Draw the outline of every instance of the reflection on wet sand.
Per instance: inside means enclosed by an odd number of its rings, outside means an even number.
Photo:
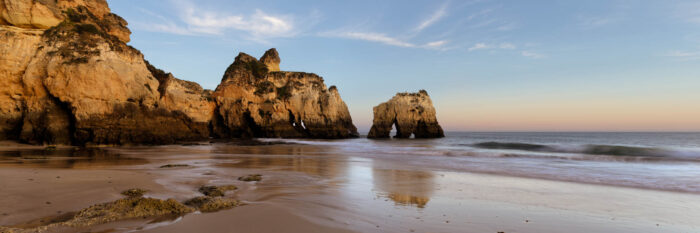
[[[336,163],[331,161],[327,158],[290,157],[239,157],[235,163],[222,163],[218,165],[222,167],[257,169],[270,169],[286,171],[302,172],[309,175],[318,176],[329,178],[335,178],[341,175],[343,169]]]
[[[419,208],[425,208],[435,187],[434,177],[433,173],[425,171],[394,170],[390,169],[383,169],[373,168],[373,179],[374,189],[378,191],[379,195],[393,200],[398,205],[411,206],[415,206]]]
[[[25,166],[29,167],[52,168],[72,168],[76,169],[87,168],[94,168],[111,166],[134,165],[146,164],[148,160],[141,158],[127,157],[114,152],[98,148],[64,148],[60,149],[27,149],[7,151],[0,151],[0,167],[4,166],[21,167]]]
[[[280,146],[276,147],[224,147],[216,148],[213,153],[228,154],[224,156],[213,157],[226,162],[218,164],[222,167],[257,169],[271,169],[285,171],[301,172],[309,175],[318,176],[326,178],[336,178],[342,176],[346,168],[332,157],[324,156],[313,156],[318,153],[328,152],[328,150],[322,151],[316,147],[308,146]],[[230,154],[244,154],[247,156],[236,156]],[[229,163],[227,160],[235,161]]]
[[[248,155],[304,155],[325,154],[329,152],[328,148],[321,148],[316,146],[302,145],[288,145],[266,146],[247,146],[215,145],[212,149],[211,153],[227,155],[245,154]]]

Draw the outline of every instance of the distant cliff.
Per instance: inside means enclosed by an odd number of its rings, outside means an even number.
[[[236,63],[228,70],[216,93],[203,89],[197,83],[181,80],[149,64],[138,50],[126,44],[130,39],[130,32],[124,19],[111,13],[105,0],[72,0],[50,1],[6,0],[0,2],[0,96],[0,140],[16,140],[36,144],[168,144],[180,141],[203,140],[213,137],[235,137],[246,136],[339,138],[356,136],[356,132],[347,111],[335,88],[326,89],[321,78],[312,74],[279,72],[279,57],[273,49],[263,58],[262,67],[237,68]],[[231,85],[249,83],[242,88]],[[268,112],[274,116],[263,117]],[[270,83],[269,89],[261,88]]]
[[[424,89],[416,93],[399,93],[390,100],[375,107],[374,108],[374,116],[373,125],[368,135],[368,138],[390,138],[390,134],[393,125],[396,127],[396,138],[409,138],[412,134],[416,138],[437,138],[444,137],[444,133],[436,118],[436,112],[430,97]]]

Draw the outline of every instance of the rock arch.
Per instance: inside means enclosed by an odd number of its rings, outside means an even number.
[[[436,118],[436,111],[428,94],[424,89],[416,93],[399,93],[390,100],[375,107],[374,108],[374,116],[373,125],[368,135],[368,138],[391,138],[392,125],[396,127],[396,138],[409,138],[413,135],[417,138],[439,138],[444,137],[444,133]]]

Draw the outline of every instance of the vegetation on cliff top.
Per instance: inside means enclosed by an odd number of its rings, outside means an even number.
[[[101,43],[107,43],[113,51],[121,52],[126,51],[130,51],[140,55],[139,51],[128,45],[115,36],[111,35],[107,32],[110,27],[110,22],[106,19],[100,19],[94,15],[84,6],[79,6],[76,8],[69,8],[63,12],[66,17],[64,21],[57,25],[46,30],[43,35],[49,44],[56,47],[56,50],[49,51],[49,55],[57,54],[66,59],[65,64],[88,63],[89,57],[101,55],[98,46]]]

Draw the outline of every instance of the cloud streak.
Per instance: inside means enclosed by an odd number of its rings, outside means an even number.
[[[530,51],[522,51],[521,54],[522,56],[530,58],[537,59],[546,58],[546,55]]]
[[[413,31],[420,32],[436,23],[447,15],[447,11],[448,3],[445,3],[436,11],[428,18],[420,23]]]
[[[368,32],[370,33],[360,32],[341,32],[343,33],[338,33],[332,36],[351,39],[363,40],[366,41],[377,42],[389,45],[401,47],[414,47],[417,45],[392,37],[391,37],[381,33],[376,33]]]
[[[185,1],[178,4],[174,4],[180,8],[178,15],[179,20],[173,20],[143,9],[141,11],[158,19],[161,22],[152,22],[146,23],[136,22],[135,26],[145,30],[175,34],[182,35],[201,36],[210,35],[222,35],[228,32],[242,32],[250,38],[254,40],[261,40],[265,38],[290,37],[297,34],[295,21],[293,17],[285,15],[272,15],[258,9],[248,15],[242,14],[231,14],[200,9],[196,7],[191,2]]]
[[[413,43],[394,37],[387,35],[383,33],[367,32],[343,31],[334,31],[330,32],[320,33],[319,36],[329,37],[333,37],[365,41],[382,43],[383,44],[400,47],[411,48],[441,49],[449,42],[445,40],[434,41],[423,44],[417,44]]]
[[[496,49],[503,49],[510,50],[515,49],[518,47],[517,46],[511,43],[504,43],[497,44],[477,43],[472,46],[467,50],[470,51],[481,50]]]

